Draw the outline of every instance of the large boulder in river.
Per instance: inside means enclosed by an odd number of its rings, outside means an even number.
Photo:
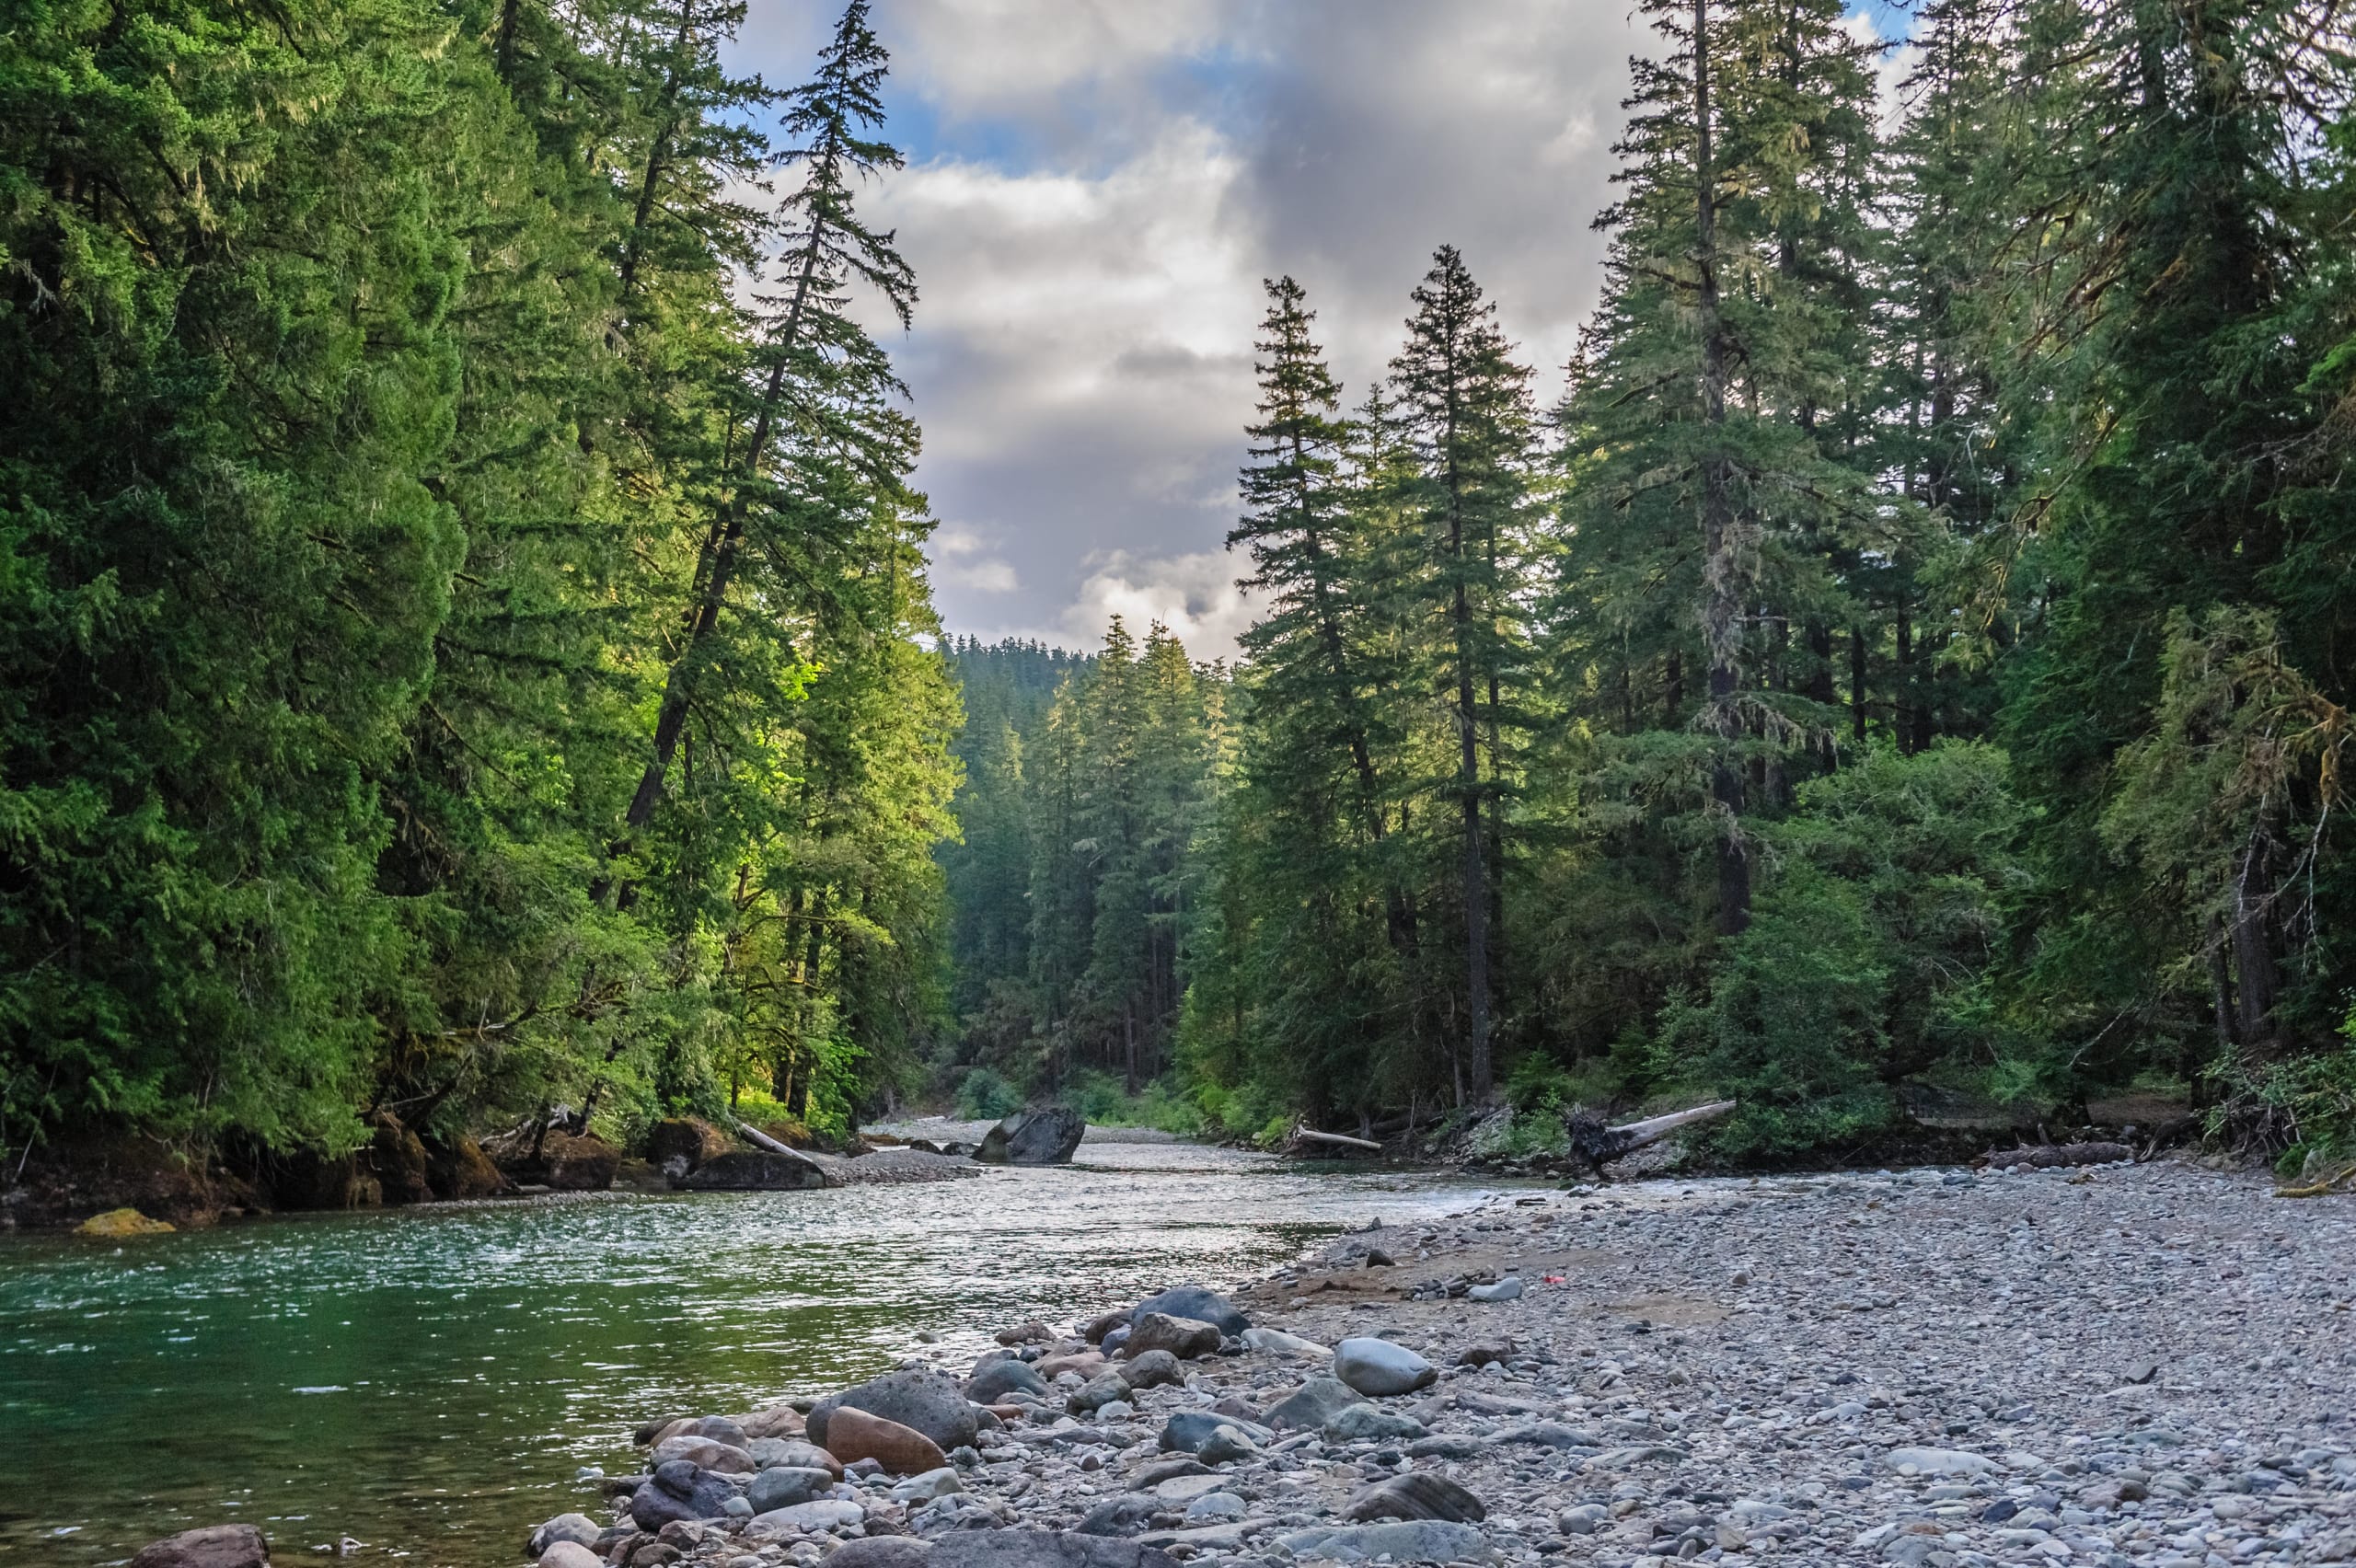
[[[1084,1136],[1087,1124],[1081,1114],[1067,1107],[1054,1106],[1011,1114],[989,1130],[972,1157],[977,1163],[1042,1165],[1069,1162]]]
[[[827,1184],[825,1170],[815,1163],[798,1154],[780,1154],[768,1151],[734,1150],[716,1156],[687,1174],[676,1185],[692,1191],[791,1191],[820,1188]]]
[[[1209,1323],[1223,1335],[1241,1335],[1251,1326],[1248,1318],[1226,1297],[1200,1285],[1181,1285],[1144,1300],[1130,1311],[1129,1320],[1133,1327],[1148,1314],[1156,1313]]]
[[[147,1545],[131,1560],[132,1568],[270,1568],[267,1542],[258,1528],[237,1523],[192,1529]]]
[[[809,1440],[843,1458],[829,1436],[831,1416],[836,1410],[848,1406],[913,1429],[946,1453],[975,1443],[978,1431],[977,1420],[964,1389],[947,1375],[929,1370],[906,1370],[888,1373],[817,1402],[804,1419]]]

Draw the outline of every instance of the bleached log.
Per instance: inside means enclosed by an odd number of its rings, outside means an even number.
[[[1668,1113],[1610,1129],[1613,1138],[1623,1141],[1622,1152],[1629,1152],[1655,1142],[1680,1127],[1722,1116],[1737,1109],[1737,1101],[1722,1101]]]
[[[1296,1128],[1292,1136],[1292,1141],[1376,1154],[1383,1153],[1383,1146],[1372,1140],[1322,1132],[1303,1125]]]
[[[1681,1127],[1719,1117],[1736,1109],[1737,1101],[1723,1101],[1649,1118],[1616,1127],[1607,1126],[1599,1118],[1584,1114],[1566,1116],[1565,1124],[1573,1154],[1587,1164],[1598,1178],[1603,1177],[1605,1165],[1664,1137]]]

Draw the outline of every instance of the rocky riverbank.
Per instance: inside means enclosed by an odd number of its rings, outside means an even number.
[[[2284,1202],[2256,1179],[2174,1163],[2001,1174],[1946,1171],[1507,1194],[1442,1224],[1355,1233],[1222,1302],[1183,1298],[1066,1326],[1009,1325],[1003,1350],[930,1346],[895,1376],[802,1411],[650,1429],[652,1478],[599,1482],[619,1520],[571,1516],[533,1543],[549,1568],[692,1562],[734,1568],[918,1568],[1074,1563],[1120,1568],[1172,1558],[1265,1567],[1322,1559],[1653,1565],[1682,1558],[1929,1564],[2229,1565],[2356,1562],[2356,1204]],[[872,1412],[827,1424],[842,1401]]]

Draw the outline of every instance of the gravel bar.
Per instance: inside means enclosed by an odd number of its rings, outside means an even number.
[[[837,1495],[862,1502],[865,1521],[778,1534],[723,1521],[666,1529],[671,1556],[728,1568],[813,1567],[858,1537],[902,1534],[944,1545],[963,1530],[1080,1530],[1131,1553],[1240,1568],[1415,1560],[1652,1568],[1677,1561],[2190,1568],[2356,1560],[2356,1199],[2282,1200],[2258,1177],[2176,1161],[2029,1172],[1920,1171],[1502,1192],[1450,1219],[1352,1233],[1232,1296],[1254,1326],[1163,1386],[1121,1390],[1072,1338],[1024,1347],[1052,1386],[923,1483],[853,1473]],[[1403,1365],[1423,1385],[1308,1430],[1254,1425],[1311,1378]],[[1439,1502],[1438,1520],[1362,1525],[1376,1492]],[[1231,1417],[1206,1464],[1169,1451],[1172,1434]],[[938,1346],[906,1365],[964,1372],[972,1349]],[[616,1540],[618,1562],[663,1553]]]

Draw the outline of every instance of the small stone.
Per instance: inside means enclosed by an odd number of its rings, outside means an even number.
[[[1469,1299],[1485,1303],[1506,1302],[1519,1299],[1523,1294],[1523,1283],[1519,1277],[1507,1276],[1492,1284],[1472,1286],[1465,1293]]]
[[[889,1491],[893,1501],[906,1504],[928,1502],[964,1490],[961,1480],[954,1467],[944,1467],[897,1482]]]
[[[1364,1396],[1335,1378],[1319,1376],[1307,1378],[1300,1388],[1268,1409],[1265,1419],[1271,1428],[1318,1428],[1347,1407],[1365,1403]]]
[[[1351,1497],[1342,1511],[1345,1518],[1362,1522],[1387,1518],[1408,1519],[1436,1519],[1474,1524],[1487,1517],[1487,1509],[1475,1495],[1453,1481],[1433,1471],[1417,1471],[1388,1479],[1362,1489]]]
[[[606,1568],[606,1561],[585,1545],[571,1541],[558,1541],[537,1557],[536,1568]]]
[[[1929,1475],[1969,1475],[1993,1473],[2003,1469],[1997,1462],[1983,1456],[1958,1450],[1921,1447],[1901,1447],[1891,1450],[1884,1456],[1883,1462],[1893,1470]]]
[[[1149,1349],[1129,1357],[1121,1369],[1119,1376],[1131,1390],[1138,1390],[1183,1383],[1186,1374],[1178,1357],[1164,1349]]]
[[[1204,1462],[1214,1465],[1256,1457],[1260,1450],[1258,1445],[1237,1425],[1224,1424],[1213,1432],[1195,1452]]]
[[[781,1466],[762,1470],[754,1476],[745,1494],[755,1514],[765,1513],[803,1503],[826,1494],[835,1483],[836,1476],[826,1469]]]
[[[1426,1426],[1413,1417],[1362,1402],[1341,1409],[1322,1424],[1322,1435],[1330,1442],[1410,1440],[1428,1435]]]

